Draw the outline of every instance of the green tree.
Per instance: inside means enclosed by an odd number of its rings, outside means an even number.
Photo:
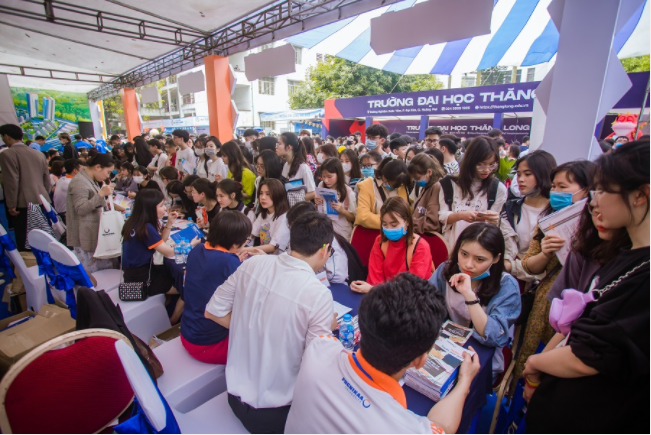
[[[636,72],[642,72],[650,70],[650,55],[644,55],[646,56],[641,56],[629,58],[621,59],[622,64],[627,73]]]
[[[401,75],[365,66],[334,56],[308,69],[308,78],[300,84],[298,88],[290,97],[290,105],[292,109],[315,108],[323,107],[325,99],[342,98],[381,94],[407,92],[438,89],[443,85],[432,75]]]

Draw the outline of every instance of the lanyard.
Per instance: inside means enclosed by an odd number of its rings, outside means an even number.
[[[357,359],[356,354],[357,353],[352,353],[352,357],[355,363],[362,373],[366,376],[372,381],[374,382],[373,378],[366,372]]]

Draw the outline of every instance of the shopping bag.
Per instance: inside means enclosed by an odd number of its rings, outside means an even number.
[[[115,210],[112,201],[109,201],[109,210],[104,210],[101,217],[100,221],[97,247],[93,257],[100,259],[107,259],[119,257],[121,254],[121,245],[122,239],[121,234],[124,223],[124,219],[121,213]]]

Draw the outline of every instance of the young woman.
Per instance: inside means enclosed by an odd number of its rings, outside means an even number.
[[[259,187],[262,180],[270,178],[280,179],[282,172],[282,167],[283,165],[280,159],[274,151],[266,149],[260,152],[260,153],[256,158],[255,168],[258,175],[255,181],[255,195],[254,210],[257,214],[259,203]]]
[[[358,157],[355,151],[350,149],[346,149],[340,154],[339,159],[342,165],[345,176],[345,180],[346,184],[350,184],[351,180],[358,180],[362,178],[362,175]]]
[[[333,158],[329,158],[320,166],[322,182],[318,186],[334,190],[337,192],[337,202],[330,205],[338,214],[337,218],[333,220],[334,231],[342,236],[345,240],[349,241],[352,233],[352,225],[355,220],[356,206],[355,194],[349,186],[344,182],[344,172],[341,162],[337,159]],[[324,203],[322,196],[316,196],[315,203],[323,209]]]
[[[425,279],[429,279],[433,270],[433,264],[429,245],[414,233],[411,205],[404,198],[394,197],[387,200],[383,205],[381,211],[382,233],[377,238],[372,248],[369,260],[367,281],[352,281],[351,290],[361,293],[366,293],[371,290],[373,286],[383,283],[403,272],[408,272]]]
[[[106,198],[112,196],[113,188],[106,183],[114,166],[112,158],[109,154],[98,154],[87,162],[87,166],[81,170],[77,177],[72,179],[68,187],[66,211],[67,237],[68,246],[73,247],[75,254],[85,268],[87,272],[91,273],[99,270],[117,268],[117,261],[113,259],[107,260],[94,258],[94,253],[97,247],[97,243],[101,217],[103,209],[107,205]]]
[[[521,308],[520,290],[517,281],[510,275],[504,272],[504,239],[499,229],[494,225],[486,223],[478,223],[465,228],[457,239],[450,260],[441,265],[431,277],[430,281],[445,298],[448,316],[454,323],[474,329],[474,337],[482,344],[496,348],[492,365],[494,378],[505,370],[501,348],[509,343],[509,330],[518,318]]]
[[[196,140],[196,141],[193,147],[194,153],[197,158],[197,165],[195,170],[195,174],[202,178],[206,178],[207,180],[209,174],[208,165],[209,160],[205,154],[205,142],[202,137]]]
[[[168,156],[167,165],[175,168],[176,164],[176,157],[177,147],[173,140],[174,139],[168,139],[166,143],[165,144],[165,149]]]
[[[177,217],[175,211],[169,214],[167,224],[163,227],[160,223],[166,212],[163,193],[152,189],[147,189],[138,194],[135,199],[131,216],[125,223],[122,231],[123,243],[122,266],[125,283],[151,281],[146,293],[150,296],[161,294],[178,294],[177,290],[172,288],[174,284],[174,279],[164,265],[154,265],[152,262],[155,250],[166,257],[174,257],[174,249],[166,243],[169,237],[171,229]],[[197,243],[198,239],[192,241],[193,245]]]
[[[166,191],[169,197],[173,200],[170,209],[184,215],[186,217],[195,217],[195,212],[197,205],[192,199],[192,195],[187,195],[184,184],[181,181],[175,180],[168,183],[166,187]]]
[[[336,145],[329,144],[325,144],[318,149],[317,154],[317,160],[319,164],[323,163],[326,159],[331,158],[338,158],[339,154]]]
[[[123,163],[127,161],[127,157],[125,153],[124,148],[121,146],[113,149],[112,152],[113,158],[121,163]]]
[[[229,210],[234,211],[238,211],[247,214],[247,208],[242,201],[242,187],[240,183],[230,179],[224,179],[217,184],[217,191],[216,189],[217,198],[221,212]]]
[[[307,163],[306,149],[294,133],[288,132],[280,134],[277,150],[277,154],[285,160],[282,173],[282,177],[290,181],[302,179],[305,189],[305,200],[310,201],[315,198],[315,184],[313,175]]]
[[[127,194],[130,192],[136,193],[138,191],[138,187],[137,183],[133,179],[133,175],[134,167],[130,162],[126,162],[121,165],[120,170],[116,179],[115,190],[126,192]]]
[[[398,196],[408,200],[407,192],[410,184],[410,180],[405,163],[403,161],[390,159],[384,159],[379,165],[375,171],[374,177],[365,179],[357,184],[358,196],[357,211],[356,216],[355,225],[360,225],[366,228],[381,230],[381,224],[380,211],[384,203],[390,198]]]
[[[123,146],[125,157],[125,161],[130,163],[132,164],[136,164],[135,153],[135,148],[133,144],[134,143],[128,142]]]
[[[409,174],[415,186],[414,190],[416,197],[413,208],[414,212],[414,233],[421,234],[439,232],[440,228],[438,218],[438,200],[440,184],[436,183],[445,175],[445,171],[439,163],[427,154],[418,153],[411,161],[408,167]]]
[[[451,246],[456,244],[456,240],[461,232],[472,223],[481,221],[499,225],[499,214],[507,198],[507,188],[495,178],[494,172],[498,168],[499,152],[496,144],[491,138],[481,136],[474,139],[470,143],[461,163],[458,176],[450,176],[453,194],[453,201],[451,207],[446,204],[443,187],[439,193],[439,219],[443,235]],[[489,192],[493,183],[497,183],[497,189],[494,203],[489,207]]]
[[[538,225],[538,220],[550,211],[549,198],[552,181],[550,175],[556,167],[556,161],[549,152],[538,150],[524,156],[517,161],[514,166],[517,172],[519,188],[524,197],[507,201],[502,212],[500,224],[506,243],[505,267],[508,272],[518,279],[525,281],[532,281],[535,277],[524,272],[521,264],[522,258],[526,255],[533,235]]]
[[[370,151],[362,156],[361,154],[359,159],[362,176],[364,178],[371,178],[375,177],[375,171],[380,163],[382,162],[382,156],[376,151]]]
[[[232,275],[246,257],[243,248],[251,232],[251,222],[243,214],[225,210],[215,217],[211,224],[206,243],[201,244],[191,251],[188,257],[183,295],[184,299],[183,319],[180,332],[181,342],[190,355],[201,362],[215,364],[226,364],[228,345],[228,329],[206,318],[204,314],[207,304],[216,289]],[[222,182],[230,181],[236,183],[231,180],[222,180]]]
[[[138,166],[142,166],[146,167],[152,162],[153,156],[150,151],[149,146],[147,142],[143,136],[138,136],[134,138],[134,146],[136,163]]]
[[[523,341],[516,362],[515,373],[518,378],[521,374],[527,358],[535,353],[541,341],[547,344],[555,333],[549,322],[550,303],[547,299],[547,295],[561,268],[556,254],[565,244],[565,239],[555,235],[544,236],[540,230],[536,228],[528,250],[521,262],[522,270],[529,275],[545,274],[545,280],[538,286],[533,304],[526,323]],[[594,163],[587,161],[572,161],[556,167],[551,173],[552,184],[550,192],[550,205],[552,210],[559,210],[587,197],[594,169]]]
[[[421,145],[417,144],[416,145],[412,145],[407,149],[406,156],[405,160],[407,165],[409,165],[413,158],[417,155],[424,152],[425,148]]]
[[[207,179],[200,178],[191,183],[191,193],[193,201],[201,206],[195,212],[197,225],[201,228],[208,228],[211,221],[216,216],[220,209],[216,194],[216,183],[208,181]]]
[[[259,194],[260,212],[253,224],[251,234],[253,238],[260,238],[260,246],[256,248],[246,248],[248,252],[256,252],[258,248],[268,254],[285,252],[288,248],[289,244],[289,228],[287,224],[286,213],[290,209],[285,189],[283,185],[279,180],[273,179],[264,179],[260,185]]]
[[[314,174],[318,165],[317,164],[314,142],[310,137],[303,137],[299,139],[303,144],[306,150],[306,162],[310,168],[312,174]]]
[[[527,430],[533,433],[561,430],[565,432],[610,432],[635,433],[648,431],[648,422],[642,416],[648,412],[649,380],[649,236],[649,140],[628,143],[599,158],[590,203],[598,231],[625,229],[632,243],[631,249],[620,251],[615,259],[599,270],[589,286],[581,291],[593,291],[595,301],[587,303],[582,313],[572,322],[567,340],[563,343],[561,334],[557,334],[541,354],[529,356],[525,370],[526,382],[534,389],[526,417]],[[595,418],[576,419],[588,415]]]
[[[249,163],[245,159],[238,144],[234,141],[229,141],[222,145],[221,151],[224,164],[228,166],[229,169],[226,177],[241,183],[242,185],[243,200],[246,205],[249,205],[253,200],[253,195],[255,187],[255,175],[248,167]]]
[[[227,178],[228,172],[228,168],[224,163],[221,156],[221,149],[222,145],[218,138],[214,136],[210,136],[203,139],[205,143],[205,149],[204,153],[206,158],[207,165],[203,165],[207,172],[207,177],[209,180],[218,182]],[[203,171],[199,168],[198,169],[198,174]]]

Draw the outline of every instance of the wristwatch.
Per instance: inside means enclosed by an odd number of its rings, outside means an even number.
[[[478,304],[480,303],[480,299],[478,298],[472,301],[465,301],[466,306],[467,305],[471,305]]]

